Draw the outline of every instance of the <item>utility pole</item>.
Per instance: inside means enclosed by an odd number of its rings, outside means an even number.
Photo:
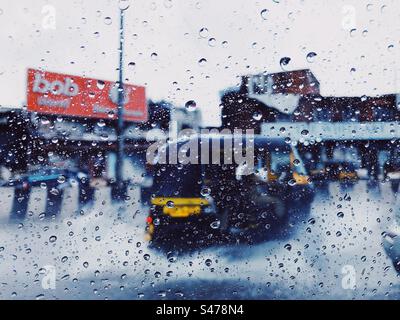
[[[123,56],[124,34],[124,10],[120,8],[120,25],[119,48],[119,71],[118,94],[117,119],[117,149],[116,166],[115,170],[116,174],[116,179],[115,200],[123,200],[124,184],[122,173],[122,169],[124,152],[124,139],[123,135],[124,119],[124,100],[123,71]]]

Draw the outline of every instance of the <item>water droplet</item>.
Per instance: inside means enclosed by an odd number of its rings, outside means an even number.
[[[291,251],[292,247],[290,244],[285,244],[284,247],[286,250]]]
[[[344,217],[344,213],[342,212],[338,212],[337,215],[337,217],[342,218]]]
[[[56,242],[57,238],[55,235],[53,235],[49,237],[49,242],[52,243]]]
[[[98,80],[96,84],[98,89],[100,89],[100,90],[104,89],[105,85],[105,82],[101,80]]]
[[[284,57],[280,59],[280,65],[283,70],[285,70],[285,67],[290,63],[291,59],[290,57]]]
[[[97,122],[97,126],[100,127],[104,127],[106,124],[104,120],[100,120]]]
[[[136,63],[134,62],[129,62],[128,65],[129,69],[133,71],[135,69]]]
[[[104,23],[107,25],[111,25],[112,24],[112,20],[111,17],[105,17],[104,19]]]
[[[262,10],[261,10],[260,14],[263,20],[267,20],[269,11],[268,9],[264,9]]]
[[[51,123],[50,122],[47,118],[43,117],[41,119],[41,123],[44,125]]]
[[[201,66],[205,66],[207,62],[207,59],[203,58],[201,58],[198,62],[199,65]]]
[[[160,291],[156,294],[160,297],[163,298],[165,298],[167,294],[166,291]]]
[[[306,57],[306,58],[309,63],[313,63],[314,62],[317,55],[315,52],[309,52]]]
[[[51,194],[54,195],[59,195],[60,193],[59,189],[55,188],[51,188],[50,191]]]
[[[255,112],[253,115],[253,119],[257,121],[261,120],[263,115],[262,114],[261,112]]]
[[[200,37],[205,38],[208,36],[208,29],[205,27],[204,27],[200,29],[199,33]]]
[[[305,129],[301,131],[301,135],[306,136],[309,134],[309,131]]]
[[[296,181],[294,179],[290,179],[288,182],[288,185],[291,186],[295,186],[296,185]]]
[[[174,206],[174,202],[170,200],[168,202],[167,200],[166,206],[169,208],[173,208]]]
[[[196,110],[197,106],[196,102],[194,100],[190,100],[186,102],[185,105],[186,110],[191,112],[192,111]]]
[[[119,9],[122,10],[127,10],[129,8],[130,4],[130,0],[119,0]]]
[[[216,39],[214,38],[210,38],[208,41],[208,45],[212,47],[214,47],[216,44]]]
[[[212,190],[208,187],[203,187],[200,192],[201,194],[201,195],[205,197],[210,195],[211,191]]]
[[[221,222],[218,220],[214,221],[210,224],[210,225],[212,229],[218,229],[220,226]]]
[[[167,258],[170,263],[173,263],[177,261],[177,256],[172,252],[168,252],[167,254]]]
[[[212,260],[210,259],[206,259],[205,261],[205,265],[208,267],[212,265]]]
[[[158,54],[154,52],[151,54],[151,59],[155,61],[156,59],[157,61],[158,55]]]

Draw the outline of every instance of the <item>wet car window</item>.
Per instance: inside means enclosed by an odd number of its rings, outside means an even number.
[[[0,299],[119,299],[144,300],[399,299],[400,260],[400,76],[399,59],[400,1],[386,0],[355,1],[281,0],[154,0],[20,1],[0,1],[0,200]]]

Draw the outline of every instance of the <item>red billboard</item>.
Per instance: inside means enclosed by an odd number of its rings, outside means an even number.
[[[28,68],[27,99],[28,110],[40,113],[73,116],[91,118],[117,119],[118,85],[114,82],[81,77],[43,71]],[[144,87],[134,85],[124,84],[124,120],[137,122],[146,121],[148,114]]]

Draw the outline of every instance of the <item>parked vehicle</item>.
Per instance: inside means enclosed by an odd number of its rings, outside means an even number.
[[[399,157],[400,155],[396,153],[396,154],[392,155],[384,164],[383,169],[383,176],[384,180],[386,180],[390,181],[392,190],[395,193],[397,193],[399,189],[400,181],[400,159]]]
[[[351,184],[359,180],[360,178],[358,174],[359,166],[359,161],[355,154],[355,150],[351,150],[350,148],[343,148],[334,151],[332,159],[322,159],[323,161],[317,165],[315,169],[310,171],[311,177],[313,181],[323,182],[327,182],[336,181],[347,184]]]
[[[45,187],[47,192],[46,201],[46,207],[45,212],[46,216],[59,215],[61,208],[63,195],[65,188],[71,186],[72,181],[77,181],[79,185],[79,202],[86,203],[91,200],[92,195],[87,175],[82,172],[65,169],[46,167],[40,169],[32,170],[11,179],[4,184],[5,186],[14,187],[14,196],[12,208],[12,219],[17,218],[24,218],[27,212],[31,191],[33,187]]]
[[[391,260],[394,268],[400,275],[400,227],[398,227],[398,226],[393,229],[389,231],[384,233],[383,239],[382,243],[386,253]]]

